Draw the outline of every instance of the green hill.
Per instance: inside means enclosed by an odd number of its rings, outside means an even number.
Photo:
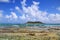
[[[43,23],[38,21],[32,22],[33,21],[28,21],[27,24],[34,24],[38,23],[39,24],[43,24]]]

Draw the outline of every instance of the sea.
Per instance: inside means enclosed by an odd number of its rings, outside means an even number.
[[[60,24],[0,24],[0,28],[9,28],[14,27],[18,28],[29,27],[60,27]]]

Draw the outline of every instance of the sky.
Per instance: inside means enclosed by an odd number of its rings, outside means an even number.
[[[39,21],[45,23],[60,23],[60,0],[0,0],[0,23],[25,23],[29,21]]]

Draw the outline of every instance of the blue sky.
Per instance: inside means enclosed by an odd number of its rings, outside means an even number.
[[[40,21],[44,23],[60,23],[60,17],[59,19],[60,15],[60,0],[0,0],[0,23],[24,23],[28,21]]]

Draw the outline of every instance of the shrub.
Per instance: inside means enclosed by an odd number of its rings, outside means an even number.
[[[34,36],[35,36],[35,33],[30,33],[27,35]]]

